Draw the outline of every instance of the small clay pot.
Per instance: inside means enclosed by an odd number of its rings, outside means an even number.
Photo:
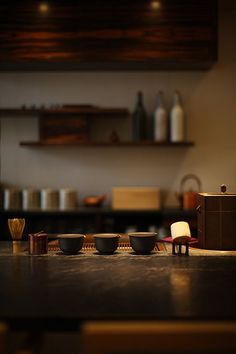
[[[128,233],[129,238],[132,249],[138,254],[149,254],[154,249],[157,239],[157,234],[153,232],[135,232],[131,233]]]
[[[111,254],[115,252],[118,247],[120,235],[113,233],[103,233],[99,234],[95,234],[93,235],[95,242],[95,246],[97,251],[102,254]]]
[[[93,207],[98,207],[102,205],[106,198],[106,196],[107,195],[103,194],[99,196],[91,196],[85,197],[83,201],[85,206],[90,207],[90,206]]]
[[[85,237],[85,235],[81,234],[62,234],[58,235],[59,246],[62,252],[69,255],[77,254],[82,248]]]

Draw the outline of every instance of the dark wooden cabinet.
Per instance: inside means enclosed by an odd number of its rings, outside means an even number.
[[[24,0],[18,2],[14,1],[2,2],[0,6],[0,70],[139,70],[162,69],[209,69],[217,59],[217,0],[211,0],[118,0],[100,0],[54,1],[43,4],[37,1]]]
[[[201,248],[219,250],[236,250],[236,194],[215,194],[215,195],[204,193],[199,193],[198,196],[198,211],[197,215],[198,223],[198,231],[199,247]]]

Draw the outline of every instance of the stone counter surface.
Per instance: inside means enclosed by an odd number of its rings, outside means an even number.
[[[0,242],[0,318],[16,324],[24,322],[24,325],[43,327],[48,325],[69,327],[78,325],[85,320],[104,319],[184,319],[188,320],[197,319],[231,319],[236,320],[236,259],[233,252],[214,254],[210,253],[210,257],[206,256],[206,251],[202,254],[196,250],[190,250],[190,256],[172,256],[167,245],[166,251],[155,252],[150,255],[141,256],[130,252],[118,252],[114,255],[104,256],[100,255],[95,252],[85,252],[72,256],[68,256],[56,251],[43,256],[29,256],[26,250],[13,256],[10,242]]]

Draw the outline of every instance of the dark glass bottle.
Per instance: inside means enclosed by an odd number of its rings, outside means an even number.
[[[147,116],[146,111],[144,107],[143,100],[143,94],[140,90],[137,94],[137,100],[134,111],[132,115],[132,129],[133,141],[137,141],[144,140],[146,136],[146,122]]]

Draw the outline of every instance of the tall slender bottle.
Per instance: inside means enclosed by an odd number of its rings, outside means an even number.
[[[168,137],[168,115],[164,102],[164,95],[162,91],[159,91],[157,97],[157,105],[156,109],[154,113],[154,140],[158,142],[163,142],[167,141]]]
[[[137,94],[137,99],[134,111],[132,115],[132,129],[133,141],[137,141],[144,140],[146,136],[146,122],[147,116],[143,101],[143,94],[140,90]]]
[[[185,140],[185,122],[184,111],[182,105],[180,93],[176,90],[174,93],[174,99],[172,108],[170,114],[170,141],[173,142],[181,142]]]

